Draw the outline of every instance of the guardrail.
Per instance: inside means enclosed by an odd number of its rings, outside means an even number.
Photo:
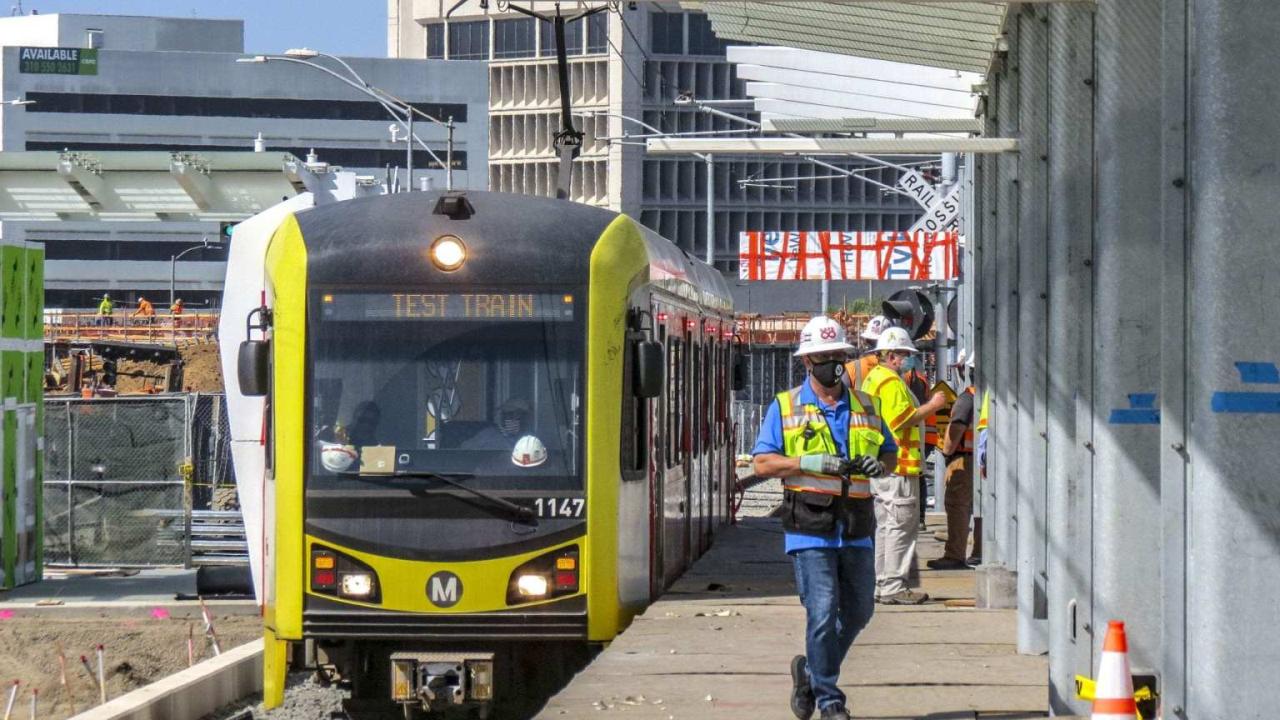
[[[125,311],[109,316],[101,316],[94,313],[70,313],[46,310],[44,314],[44,335],[46,341],[110,340],[128,342],[151,343],[164,342],[175,343],[181,340],[197,338],[207,339],[215,336],[220,316],[219,312],[187,312],[180,315],[165,313],[147,317],[130,315]]]

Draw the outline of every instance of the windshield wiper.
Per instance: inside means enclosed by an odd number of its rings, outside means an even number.
[[[398,471],[390,475],[371,475],[355,473],[342,473],[364,480],[375,480],[379,478],[413,478],[437,480],[471,494],[488,502],[493,506],[503,509],[513,516],[516,521],[531,525],[538,525],[533,509],[512,502],[492,493],[471,487],[460,481],[473,478],[475,474],[465,473],[439,473],[423,471]]]

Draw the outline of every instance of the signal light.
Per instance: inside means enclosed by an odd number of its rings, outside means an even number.
[[[569,588],[577,585],[577,573],[570,571],[562,571],[556,573],[555,580],[555,585],[559,588]]]
[[[335,586],[335,573],[331,570],[317,570],[313,576],[313,585],[319,587]]]
[[[235,228],[238,224],[237,222],[232,222],[224,221],[219,223],[219,236],[222,242],[228,242],[232,239]]]
[[[661,323],[665,323],[668,318],[668,314],[664,312],[659,312],[657,315],[657,320]]]
[[[316,555],[314,563],[316,569],[334,569],[336,564],[336,558],[330,555]]]
[[[572,570],[576,569],[576,559],[573,557],[561,557],[556,559],[556,570]]]

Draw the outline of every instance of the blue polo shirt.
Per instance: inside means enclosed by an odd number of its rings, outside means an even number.
[[[848,456],[849,408],[847,392],[842,394],[839,400],[831,405],[822,404],[807,379],[800,388],[800,403],[816,405],[824,415],[840,455]],[[788,554],[807,549],[852,547],[869,548],[874,546],[871,537],[848,540],[843,538],[843,528],[838,525],[833,537],[788,532],[785,536],[785,549]],[[780,405],[775,397],[764,418],[752,454],[784,454]],[[896,454],[898,448],[882,418],[882,433],[885,439],[880,451]]]

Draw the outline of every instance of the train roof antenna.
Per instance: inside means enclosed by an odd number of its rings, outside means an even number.
[[[575,124],[572,112],[569,71],[566,42],[566,25],[583,19],[591,15],[611,9],[609,4],[585,10],[566,18],[560,11],[560,3],[556,2],[554,16],[543,15],[532,10],[510,4],[509,9],[551,24],[555,31],[557,66],[560,94],[561,116],[561,130],[554,135],[554,144],[559,152],[559,168],[556,193],[557,199],[568,199],[572,180],[573,160],[580,153],[583,142],[584,134]]]

